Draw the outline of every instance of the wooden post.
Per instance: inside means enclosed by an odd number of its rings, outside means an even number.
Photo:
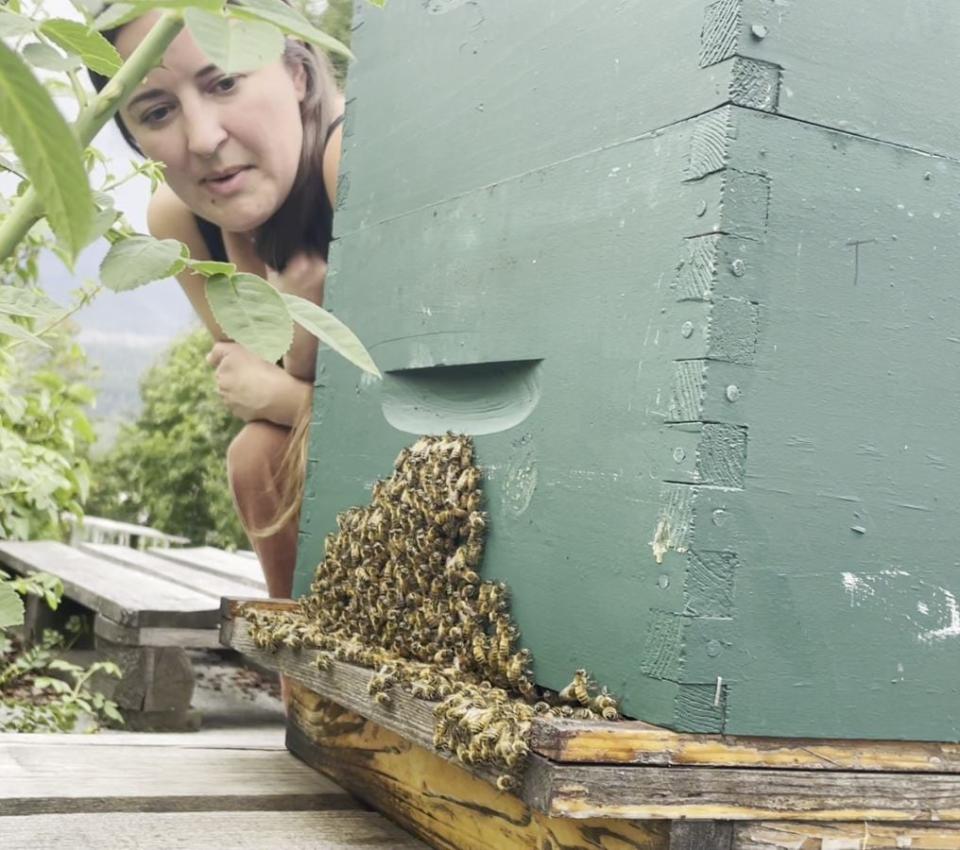
[[[669,850],[733,850],[734,829],[732,823],[723,821],[684,821],[671,821]]]

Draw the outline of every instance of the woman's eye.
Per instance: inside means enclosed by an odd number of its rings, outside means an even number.
[[[218,93],[227,93],[235,89],[239,82],[239,78],[235,76],[223,77],[214,84],[213,88]]]
[[[141,121],[146,124],[157,124],[161,122],[166,118],[170,111],[169,107],[164,106],[149,111],[142,116]]]

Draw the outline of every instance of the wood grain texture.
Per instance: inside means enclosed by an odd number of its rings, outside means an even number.
[[[960,745],[951,743],[756,738],[678,733],[637,721],[614,723],[577,722],[557,719],[537,722],[533,729],[532,747],[538,753],[556,762],[703,766],[903,772],[960,773]]]
[[[28,735],[16,733],[0,733],[0,747],[7,748],[44,746],[48,748],[69,747],[156,747],[227,750],[242,749],[282,751],[285,747],[283,729],[275,725],[224,729],[204,729],[196,733],[168,734],[132,733],[125,731],[103,730],[94,735],[66,735],[58,733],[32,733]],[[56,753],[51,750],[51,757],[56,759]]]
[[[796,824],[760,822],[736,825],[735,850],[960,850],[960,824],[893,824],[869,822],[825,824]]]
[[[0,845],[6,850],[60,850],[68,844],[72,848],[110,848],[114,850],[163,850],[174,847],[188,847],[192,850],[354,850],[426,850],[425,845],[376,813],[355,811],[230,811],[226,812],[206,812],[138,814],[135,819],[125,813],[39,815],[0,819]]]
[[[240,581],[168,558],[159,558],[154,551],[142,551],[113,544],[82,543],[77,547],[103,559],[124,565],[137,572],[158,577],[190,589],[216,598],[246,596],[255,597],[266,597],[266,591]],[[249,559],[243,559],[250,566]],[[233,558],[241,558],[234,554]]]
[[[433,710],[438,703],[415,698],[396,687],[390,691],[391,703],[388,708],[380,705],[369,695],[368,684],[375,671],[330,659],[328,670],[319,670],[316,661],[319,652],[315,650],[295,650],[281,648],[273,652],[257,648],[250,636],[248,622],[239,618],[233,620],[229,630],[221,630],[229,635],[228,646],[261,665],[295,679],[311,691],[363,716],[419,746],[433,751],[433,734],[435,726]],[[498,772],[477,767],[476,773],[494,782]],[[438,758],[453,758],[437,753]]]
[[[670,850],[733,850],[734,830],[733,824],[726,822],[704,821],[673,821],[670,827]]]
[[[116,744],[97,746],[65,744],[56,748],[55,755],[45,743],[10,743],[6,736],[0,740],[0,815],[57,814],[92,812],[125,812],[281,810],[356,808],[355,801],[341,789],[296,761],[289,753],[276,751],[196,749],[181,747],[135,747]]]
[[[200,648],[220,648],[219,632],[215,629],[183,629],[152,627],[134,627],[117,624],[98,614],[94,620],[94,632],[96,636],[116,644],[135,646]]]
[[[141,574],[60,543],[49,541],[0,543],[0,563],[19,573],[46,572],[61,578],[66,596],[122,625],[186,628],[213,628],[217,626],[219,602],[215,598],[154,576]]]
[[[590,820],[573,822],[547,817],[531,809],[515,796],[502,792],[458,766],[384,728],[299,686],[295,687],[287,746],[303,760],[320,770],[438,850],[543,850],[548,847],[557,850],[624,850],[667,850],[667,828],[665,824]]]
[[[170,548],[157,548],[146,550],[151,555],[215,575],[227,578],[244,587],[251,587],[261,591],[265,590],[265,583],[262,571],[258,562],[247,557],[220,550],[213,547],[198,547]],[[254,595],[246,591],[246,595]]]
[[[523,797],[534,807],[553,816],[576,818],[651,818],[717,820],[756,820],[771,819],[813,821],[873,820],[882,821],[960,821],[960,777],[954,775],[855,773],[832,771],[797,771],[697,768],[630,767],[555,765],[543,759],[533,758],[524,777]]]

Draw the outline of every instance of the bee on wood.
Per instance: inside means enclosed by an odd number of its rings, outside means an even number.
[[[578,669],[575,672],[573,681],[559,692],[559,699],[568,703],[577,703],[582,706],[589,706],[591,699],[589,692],[590,681],[585,669]]]
[[[619,719],[620,716],[616,699],[604,690],[590,702],[591,709],[605,720],[612,721]]]

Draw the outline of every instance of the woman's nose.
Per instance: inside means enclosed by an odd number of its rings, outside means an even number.
[[[209,104],[198,103],[189,108],[185,107],[183,111],[185,126],[187,146],[190,153],[202,157],[209,157],[216,153],[223,142],[227,137],[227,133],[219,119],[218,111]]]

